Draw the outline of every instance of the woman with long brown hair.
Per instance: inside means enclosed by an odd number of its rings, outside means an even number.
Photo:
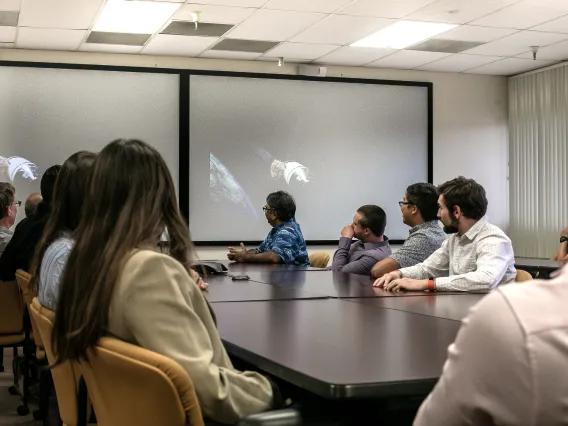
[[[30,271],[41,304],[52,310],[56,309],[60,280],[65,263],[73,245],[72,234],[77,227],[88,187],[89,179],[96,154],[86,151],[80,151],[70,156],[62,166],[57,178],[54,189],[52,212],[47,222],[41,238],[36,248]]]
[[[179,211],[173,181],[164,160],[154,148],[139,140],[114,140],[100,152],[95,162],[81,221],[75,233],[75,244],[69,256],[62,280],[54,327],[53,342],[58,362],[84,358],[88,349],[94,347],[102,336],[109,334],[172,358],[186,370],[193,381],[202,410],[206,417],[219,422],[234,423],[244,416],[272,408],[274,395],[270,382],[259,373],[241,372],[234,369],[221,342],[207,302],[189,273],[192,248],[188,228]],[[169,239],[169,254],[160,253],[158,245],[165,229]]]

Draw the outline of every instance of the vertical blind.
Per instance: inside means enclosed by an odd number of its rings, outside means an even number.
[[[560,230],[568,225],[568,183],[567,179],[568,141],[568,64],[522,76],[514,77],[509,80],[509,99],[510,161],[509,167],[510,179],[510,223],[509,232],[517,256],[523,256],[547,258],[553,256],[557,250]]]

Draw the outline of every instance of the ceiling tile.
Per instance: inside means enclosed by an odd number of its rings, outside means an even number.
[[[568,34],[562,34],[527,31],[520,31],[504,38],[479,46],[463,52],[469,54],[503,56],[516,56],[526,51],[530,51],[530,46],[546,46],[563,40],[568,39]]]
[[[161,34],[180,35],[198,37],[218,37],[222,36],[234,27],[230,24],[204,23],[198,24],[196,29],[194,22],[180,21],[174,20],[167,27],[160,32]]]
[[[0,10],[0,26],[9,26],[16,27],[18,24],[19,11],[4,11]]]
[[[264,5],[268,0],[200,0],[198,4],[215,5],[227,6],[242,7],[249,7],[258,8]]]
[[[280,43],[260,40],[232,39],[224,39],[211,48],[212,50],[233,51],[264,53],[273,48]]]
[[[142,54],[157,55],[185,56],[196,56],[218,41],[218,37],[195,37],[171,35],[158,34],[150,40],[146,46],[141,51]]]
[[[236,52],[232,51],[210,50],[205,51],[198,56],[202,58],[227,59],[253,60],[259,57],[263,53],[253,52]]]
[[[568,40],[566,41],[560,42],[546,47],[540,48],[537,54],[537,58],[543,60],[568,60]],[[517,57],[522,58],[533,59],[532,52],[526,52]]]
[[[79,51],[92,52],[110,53],[133,54],[139,53],[142,48],[141,46],[133,46],[110,44],[88,43],[84,43],[79,49]]]
[[[407,19],[447,23],[462,24],[467,23],[508,6],[519,0],[439,0],[407,16]]]
[[[400,51],[367,65],[371,67],[389,68],[408,69],[412,69],[445,57],[451,55],[447,53],[415,51],[409,50],[400,50]]]
[[[568,13],[568,10],[562,13],[558,8],[547,6],[545,2],[534,3],[525,0],[472,22],[473,25],[477,25],[495,27],[525,29],[558,18]]]
[[[89,29],[99,10],[103,0],[23,0],[20,14],[19,25],[23,27],[49,28],[68,29]]]
[[[469,55],[465,54],[455,54],[428,64],[422,66],[416,69],[428,71],[453,72],[460,72],[503,59],[502,57],[492,56]]]
[[[512,58],[506,58],[499,61],[468,70],[467,73],[498,75],[504,75],[508,76],[532,70],[552,64],[555,61],[535,61],[526,59]]]
[[[20,9],[21,4],[21,0],[0,0],[0,10],[7,11],[19,11]]]
[[[229,38],[251,39],[258,40],[281,41],[287,40],[325,17],[325,14],[302,12],[285,11],[271,10],[260,10],[239,25],[228,34]]]
[[[16,35],[16,27],[12,27],[0,26],[0,42],[5,43],[12,43],[15,41]]]
[[[305,59],[291,58],[285,58],[284,63],[287,64],[307,64],[312,62],[310,61]],[[271,57],[265,56],[267,55],[263,55],[255,60],[259,61],[268,62],[273,62],[275,65],[275,69],[278,64],[278,62],[277,58]]]
[[[418,10],[432,3],[437,0],[357,0],[339,11],[340,14],[362,16],[369,16],[389,18],[400,18]]]
[[[118,45],[143,46],[148,40],[152,36],[149,34],[139,34],[123,33],[101,32],[91,31],[85,43],[111,44]]]
[[[276,0],[271,0],[263,7],[266,9],[291,10],[296,11],[331,13],[336,11],[340,8],[350,3],[353,0]]]
[[[0,42],[0,49],[8,48],[12,48],[14,47],[14,43],[6,43]]]
[[[434,38],[437,39],[445,39],[476,42],[489,42],[512,34],[518,31],[517,29],[485,27],[468,25],[462,25],[445,32]]]
[[[21,27],[18,31],[16,43],[16,48],[29,49],[52,50],[76,50],[84,38],[87,31],[79,30],[53,29],[33,28]]]
[[[264,56],[273,57],[283,57],[286,61],[286,58],[291,58],[307,60],[313,60],[321,57],[341,47],[336,45],[317,44],[295,43],[286,42],[277,46],[273,49],[267,52]]]
[[[354,47],[346,46],[334,51],[329,54],[318,59],[317,62],[323,64],[337,65],[358,66],[364,65],[397,51],[393,49],[383,49],[363,47]]]
[[[341,15],[331,15],[320,22],[289,40],[294,42],[315,43],[345,45],[355,42],[372,33],[394,22],[393,20],[382,18],[351,16]]]
[[[531,30],[538,31],[550,32],[563,33],[568,33],[568,16],[564,16],[564,17],[553,20],[537,26],[531,28]]]
[[[207,5],[190,3],[184,5],[178,10],[174,16],[174,19],[179,20],[192,21],[193,19],[191,15],[194,12],[200,12],[199,17],[199,21],[209,23],[231,24],[235,25],[240,23],[253,14],[257,9],[252,8],[232,7]]]

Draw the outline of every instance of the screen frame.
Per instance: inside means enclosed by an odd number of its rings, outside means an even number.
[[[396,86],[408,86],[423,87],[427,89],[427,182],[433,183],[433,82],[397,80],[373,79],[338,77],[315,77],[299,75],[203,70],[172,68],[159,68],[73,63],[56,63],[0,60],[0,66],[9,67],[19,67],[101,71],[170,74],[175,74],[179,76],[179,127],[178,131],[179,141],[178,151],[179,155],[178,162],[178,200],[180,211],[189,224],[190,195],[190,75],[196,75],[286,80],[366,84]],[[259,245],[261,240],[245,241],[220,241],[200,240],[192,242],[197,246],[225,246],[238,245],[242,242],[247,245]],[[306,240],[306,244],[311,246],[324,245],[336,245],[338,240]],[[390,240],[391,244],[402,244],[405,240]]]

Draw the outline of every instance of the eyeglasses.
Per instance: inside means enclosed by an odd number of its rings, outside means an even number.
[[[263,206],[265,207],[262,208],[263,212],[271,211],[275,211],[275,210],[268,207]]]
[[[401,201],[398,202],[398,203],[401,208],[404,205],[413,205],[413,203]]]
[[[19,207],[21,207],[22,203],[22,201],[14,201],[13,205],[15,205]]]

